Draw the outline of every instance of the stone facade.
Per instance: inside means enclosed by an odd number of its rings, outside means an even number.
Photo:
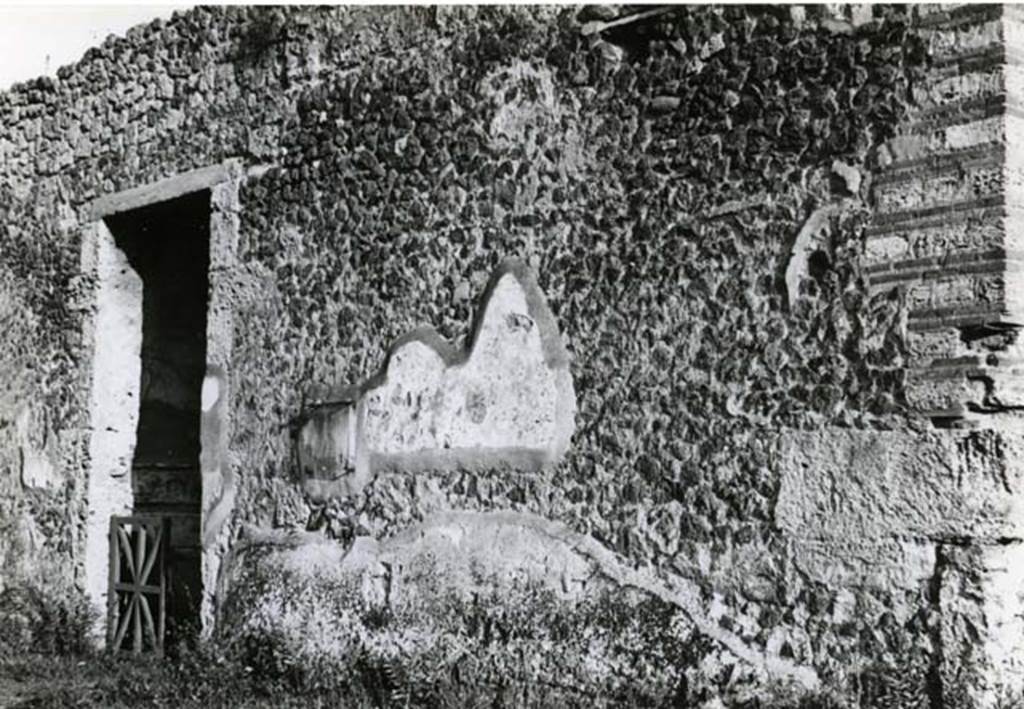
[[[500,612],[576,619],[594,631],[523,643],[527,654],[574,657],[593,673],[571,678],[580,692],[639,692],[650,701],[756,696],[778,682],[883,707],[911,695],[936,706],[994,706],[999,695],[1022,690],[1018,595],[1020,438],[1015,347],[1020,306],[1015,261],[1019,11],[1006,6],[683,7],[631,17],[601,8],[198,8],[112,38],[60,73],[0,93],[0,591],[49,578],[104,602],[106,519],[139,503],[134,460],[146,332],[139,285],[113,225],[155,205],[198,196],[210,229],[204,379],[191,395],[201,449],[193,473],[201,488],[176,501],[198,557],[203,627],[279,639],[290,652],[346,660],[355,644],[384,642],[353,608],[391,608],[396,648],[419,652],[457,638],[473,598],[489,597]],[[281,610],[288,583],[333,602]],[[452,623],[419,627],[430,608]],[[439,407],[413,406],[412,387]]]

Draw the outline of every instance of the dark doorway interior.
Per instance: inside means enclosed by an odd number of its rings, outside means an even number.
[[[132,472],[135,513],[166,515],[172,520],[169,561],[168,642],[190,634],[197,628],[201,588],[200,508],[201,504],[200,441],[201,392],[206,366],[206,333],[209,284],[209,242],[210,192],[202,191],[107,218],[106,224],[143,283],[140,407]]]

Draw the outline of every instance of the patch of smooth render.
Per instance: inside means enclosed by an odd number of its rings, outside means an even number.
[[[5,383],[0,389],[0,430],[3,440],[0,444],[0,469],[18,470],[23,488],[55,490],[61,481],[58,467],[53,464],[49,432],[41,412],[30,405],[33,399],[30,393],[33,370],[30,364],[34,350],[31,344],[39,323],[39,318],[26,303],[12,271],[0,265],[0,350],[6,354],[0,361],[0,381]]]
[[[9,586],[17,586],[20,581],[27,579],[38,580],[41,572],[40,554],[45,543],[45,539],[36,520],[32,517],[27,509],[23,508],[12,515],[8,515],[0,529],[0,592]]]
[[[20,450],[21,460],[21,476],[22,484],[27,488],[51,490],[56,488],[60,480],[55,468],[46,452],[37,450],[24,445]]]
[[[498,105],[488,131],[494,140],[512,143],[523,141],[530,131],[539,129],[538,121],[552,120],[558,114],[558,104],[553,76],[549,70],[538,68],[524,61],[518,61],[508,66],[497,69],[482,80],[481,87],[483,95],[493,97]]]
[[[20,477],[22,485],[25,489],[47,490],[52,491],[58,488],[61,482],[59,467],[54,462],[52,438],[46,424],[32,408],[24,407],[14,419],[14,443],[17,448]]]
[[[496,270],[486,290],[465,351],[454,348],[431,329],[419,330],[402,337],[394,344],[380,373],[346,397],[352,402],[339,408],[315,409],[299,433],[299,457],[307,493],[319,497],[353,494],[363,487],[374,472],[503,467],[519,470],[538,470],[559,460],[568,448],[574,425],[576,404],[568,357],[556,323],[529,267],[509,259]]]
[[[216,617],[216,596],[222,556],[226,552],[228,520],[233,509],[236,495],[235,475],[228,454],[228,428],[226,424],[229,404],[226,374],[218,367],[209,365],[203,384],[203,408],[201,422],[202,445],[200,459],[202,482],[201,534],[202,554],[201,569],[203,593],[200,605],[200,623],[204,636],[208,636],[214,628]]]
[[[793,565],[810,579],[835,589],[873,588],[895,591],[919,591],[934,575],[936,559],[936,545],[925,541],[901,538],[887,539],[813,539],[793,538],[788,541]],[[905,621],[900,615],[907,608],[897,607],[892,609],[898,618]]]
[[[347,579],[350,587],[361,588],[368,603],[406,604],[439,583],[470,598],[479,592],[505,588],[525,579],[543,585],[569,600],[602,588],[634,589],[679,609],[699,631],[767,679],[794,682],[810,690],[820,686],[814,670],[750,644],[723,627],[720,608],[708,608],[700,586],[695,582],[666,576],[651,568],[638,569],[622,560],[591,537],[577,533],[565,525],[528,512],[442,512],[382,542],[360,536],[346,553],[340,545],[317,534],[246,529],[248,546],[269,545],[281,546],[260,561],[303,576]],[[236,566],[245,565],[244,545]]]
[[[92,325],[92,380],[89,417],[91,427],[89,445],[88,488],[88,515],[85,552],[86,594],[99,616],[94,630],[95,638],[100,641],[106,611],[109,562],[108,535],[111,515],[130,514],[133,504],[130,474],[138,424],[141,369],[143,283],[103,221],[97,221],[89,228],[83,241],[83,273],[94,275],[96,284],[95,310]]]

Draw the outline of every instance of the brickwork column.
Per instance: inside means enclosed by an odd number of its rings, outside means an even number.
[[[906,312],[907,400],[912,410],[939,428],[970,428],[972,437],[997,453],[1006,494],[1015,501],[1024,491],[1016,489],[1024,437],[1024,260],[1024,8],[1010,5],[916,6],[917,29],[928,42],[930,61],[924,80],[912,88],[915,104],[897,136],[881,147],[873,187],[876,215],[865,247],[871,289],[902,298]],[[974,529],[966,537],[933,539],[939,550],[933,602],[941,625],[938,670],[943,706],[995,706],[1007,697],[1024,698],[1024,546],[1019,538],[991,539]]]

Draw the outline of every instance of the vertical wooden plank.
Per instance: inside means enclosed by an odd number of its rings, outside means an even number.
[[[117,526],[117,532],[121,543],[119,547],[124,554],[126,559],[129,572],[134,578],[137,574],[132,553],[132,546],[130,538],[126,529],[127,521],[121,518]]]
[[[135,547],[134,552],[135,566],[135,576],[133,583],[136,587],[143,584],[142,572],[145,562],[145,553],[147,528],[144,521],[136,518],[133,525]],[[141,591],[136,588],[134,592],[135,596],[135,604],[132,621],[133,625],[133,652],[138,655],[143,649],[143,623],[141,605],[146,603]]]
[[[145,579],[142,574],[145,565],[146,555],[146,538],[147,528],[144,523],[136,522],[134,528],[136,534],[135,541],[135,562],[134,566],[136,577],[133,582],[138,585],[145,584]]]
[[[160,548],[160,558],[158,562],[160,591],[159,595],[158,616],[158,636],[161,654],[163,653],[166,623],[168,557],[170,548],[171,530],[171,521],[170,517],[164,517],[161,521],[163,531]]]
[[[113,650],[117,650],[113,645],[119,619],[118,615],[117,592],[114,587],[120,580],[119,545],[117,530],[118,521],[116,517],[111,517],[108,540],[109,547],[108,551],[109,557],[107,611],[107,648]]]
[[[142,633],[143,627],[142,612],[139,606],[145,602],[140,591],[135,591],[134,599],[135,601],[133,619],[133,652],[138,655],[142,650]]]

